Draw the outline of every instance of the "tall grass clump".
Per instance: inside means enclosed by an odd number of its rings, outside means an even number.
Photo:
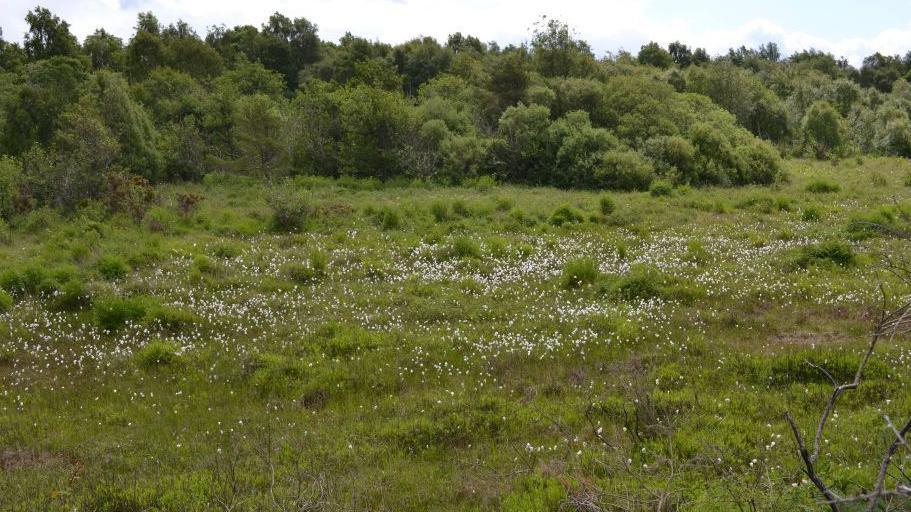
[[[610,196],[604,195],[599,198],[599,209],[602,214],[606,216],[610,215],[616,211],[616,203]]]
[[[179,360],[178,349],[171,343],[160,341],[154,341],[149,343],[137,351],[134,356],[138,366],[145,369],[151,369],[157,367],[170,366],[176,364]]]
[[[94,313],[96,324],[101,328],[105,330],[112,331],[118,329],[123,326],[128,322],[134,322],[140,320],[145,316],[146,310],[145,304],[139,300],[134,298],[106,298],[95,302]]]
[[[549,219],[550,224],[557,226],[561,226],[565,224],[575,224],[584,222],[585,218],[583,214],[578,210],[567,205],[565,205],[556,209],[551,215]]]
[[[852,247],[845,242],[838,240],[831,240],[803,248],[797,259],[797,265],[803,269],[812,265],[823,264],[828,264],[846,268],[857,264],[857,257]]]
[[[6,291],[0,290],[0,314],[8,312],[12,307],[14,302],[12,296],[8,293]]]
[[[819,194],[830,193],[836,193],[840,191],[841,187],[836,183],[824,180],[814,180],[805,187],[808,192]]]
[[[594,284],[600,274],[597,262],[591,258],[578,258],[565,263],[561,279],[562,286],[567,289],[577,288],[588,285]]]

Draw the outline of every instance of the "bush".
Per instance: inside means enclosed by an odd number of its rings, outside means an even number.
[[[808,192],[820,194],[827,193],[835,193],[840,191],[841,189],[840,185],[828,181],[820,180],[816,180],[809,183],[806,188]]]
[[[271,194],[268,201],[272,209],[271,226],[273,230],[283,232],[294,232],[304,230],[308,223],[313,217],[316,211],[309,196],[296,191],[278,189]]]
[[[128,274],[131,269],[125,260],[119,256],[107,255],[101,257],[96,264],[96,268],[101,276],[105,279],[110,281],[122,279]]]
[[[578,288],[585,285],[591,285],[597,280],[600,274],[597,262],[591,258],[581,258],[565,262],[561,280],[563,288]]]
[[[612,214],[616,209],[616,205],[614,201],[610,196],[604,195],[599,198],[599,208],[601,213],[606,216]]]
[[[146,310],[145,304],[137,299],[111,298],[107,298],[96,302],[94,306],[94,312],[96,324],[101,328],[108,331],[113,331],[120,328],[128,322],[134,322],[142,319],[145,314]]]
[[[655,180],[649,188],[650,195],[653,197],[670,197],[673,193],[673,185],[669,182],[665,180]]]
[[[8,293],[4,291],[0,290],[0,314],[8,312],[12,307],[14,302],[12,296]]]
[[[584,222],[585,219],[583,213],[578,210],[567,205],[560,207],[552,213],[549,220],[550,224],[557,226],[561,226],[565,224],[572,224]]]
[[[162,366],[171,366],[179,361],[178,349],[173,344],[162,341],[154,341],[147,344],[135,353],[135,358],[138,366],[142,368],[149,369]]]
[[[851,246],[843,241],[831,240],[818,244],[804,247],[797,261],[799,267],[805,268],[815,264],[834,264],[841,267],[849,267],[856,264],[857,258]]]
[[[601,164],[594,172],[594,183],[596,187],[609,189],[630,191],[635,190],[646,190],[655,178],[655,172],[653,166],[639,154],[633,151],[625,150],[612,150],[604,153]]]

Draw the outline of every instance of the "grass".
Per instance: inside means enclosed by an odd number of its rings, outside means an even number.
[[[685,510],[819,510],[819,497],[802,472],[783,414],[788,409],[809,434],[831,387],[807,360],[840,378],[850,378],[866,344],[881,281],[898,300],[911,293],[878,266],[882,254],[907,254],[907,243],[894,235],[908,229],[911,189],[900,185],[911,168],[906,160],[867,158],[861,163],[787,162],[788,183],[737,189],[677,189],[670,195],[528,188],[481,182],[463,187],[389,185],[374,180],[301,178],[274,185],[213,174],[200,184],[166,185],[155,190],[163,200],[139,223],[86,210],[65,218],[49,210],[11,219],[0,258],[0,510],[372,510],[559,511],[593,500],[602,510]],[[889,439],[881,414],[903,422],[911,410],[906,339],[880,345],[860,389],[843,394],[817,467],[840,494],[860,493],[869,487]],[[185,216],[174,208],[177,193],[205,198]],[[868,229],[871,220],[881,221],[890,231]],[[820,194],[814,182],[837,185]],[[873,177],[888,187],[870,187]]]

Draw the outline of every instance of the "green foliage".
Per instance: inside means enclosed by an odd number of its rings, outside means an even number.
[[[480,259],[482,255],[480,246],[478,242],[468,237],[457,237],[452,242],[450,250],[452,255],[461,259]]]
[[[146,313],[146,304],[142,301],[135,298],[122,298],[110,297],[96,300],[93,307],[95,320],[96,324],[102,329],[109,331],[114,331],[122,327],[129,322],[136,322],[142,319]]]
[[[820,194],[835,193],[839,192],[841,189],[840,185],[826,180],[813,180],[805,187],[808,192]]]
[[[132,270],[125,259],[119,256],[111,255],[105,255],[100,258],[96,264],[96,269],[103,278],[107,280],[118,280],[123,278]]]
[[[504,497],[500,510],[507,512],[536,512],[555,511],[559,510],[567,497],[567,491],[559,481],[551,477],[535,475],[522,480],[517,488]]]
[[[616,208],[616,204],[611,196],[604,195],[599,198],[599,209],[602,214],[606,216],[611,214],[615,212]]]
[[[0,314],[3,314],[7,312],[13,307],[14,301],[11,295],[5,291],[0,290]]]
[[[582,212],[568,205],[564,205],[556,209],[550,216],[549,220],[550,224],[557,226],[561,226],[565,224],[575,224],[584,222],[585,218]]]
[[[811,106],[803,120],[802,127],[806,142],[818,159],[832,158],[842,156],[846,150],[847,138],[842,118],[832,105],[826,102],[816,102]]]
[[[589,258],[581,258],[572,260],[566,262],[563,269],[561,280],[562,286],[567,289],[580,287],[594,284],[600,275],[600,273],[597,262],[593,259]]]
[[[159,367],[171,366],[179,362],[178,348],[171,343],[162,341],[154,341],[147,344],[138,350],[135,355],[136,364],[141,368],[146,369],[151,369]]]
[[[857,261],[857,257],[852,247],[847,243],[837,240],[829,240],[821,243],[805,247],[801,252],[797,259],[797,265],[804,268],[814,265],[825,264],[833,264],[842,267],[849,267],[855,265]]]
[[[268,201],[272,210],[271,225],[273,230],[285,232],[292,232],[304,230],[316,213],[316,209],[310,197],[302,192],[285,188],[280,188],[273,191],[270,195]]]
[[[668,197],[673,195],[673,186],[670,182],[663,180],[656,180],[651,184],[649,188],[649,192],[652,197]]]

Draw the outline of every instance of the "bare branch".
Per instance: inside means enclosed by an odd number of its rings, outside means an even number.
[[[827,502],[833,512],[842,512],[838,504],[841,498],[831,491],[816,473],[814,466],[814,462],[811,458],[803,439],[797,426],[790,414],[786,411],[785,418],[789,423],[798,446],[798,449],[805,466],[805,472],[810,479],[828,501]]]

